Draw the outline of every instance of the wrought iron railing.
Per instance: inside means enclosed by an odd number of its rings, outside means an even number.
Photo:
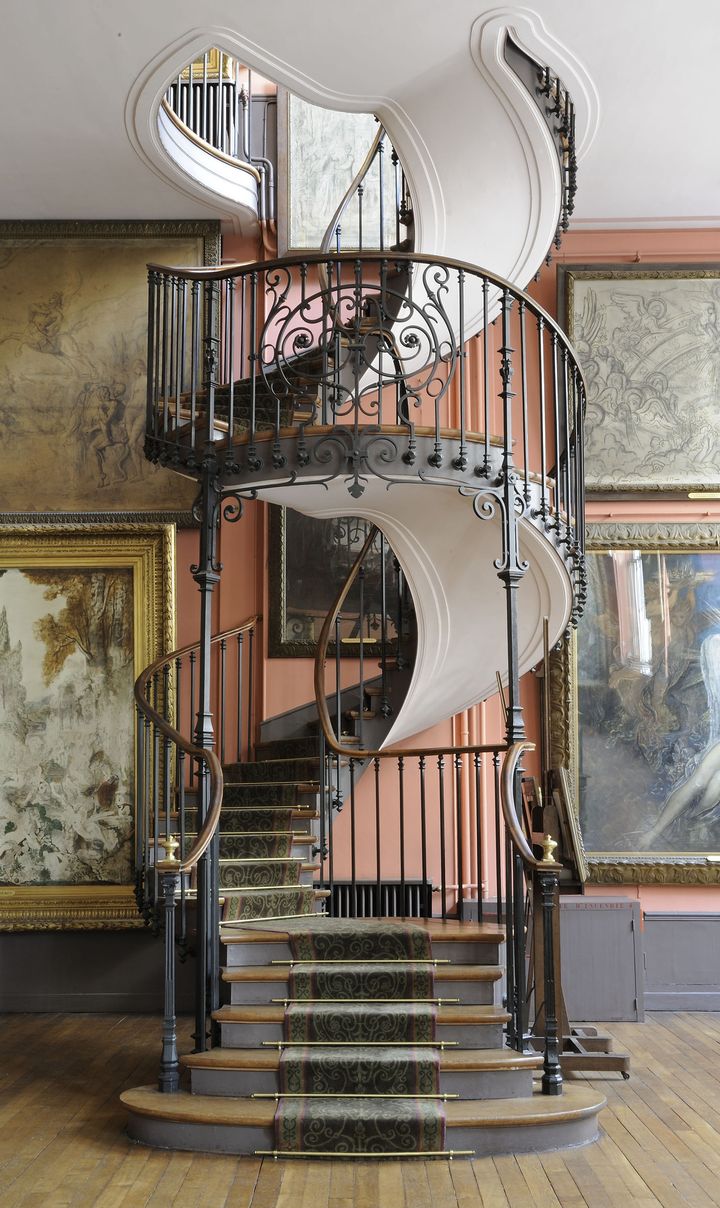
[[[554,141],[558,155],[561,178],[561,203],[559,219],[553,243],[555,250],[560,248],[563,235],[568,231],[574,208],[577,185],[576,118],[575,107],[567,88],[560,79],[548,66],[539,64],[532,58],[508,35],[505,46],[505,55],[508,62],[523,80],[536,100]],[[548,254],[548,263],[552,250]]]
[[[136,866],[138,906],[148,925],[158,932],[164,927],[166,952],[166,1004],[160,1088],[177,1090],[179,1075],[175,1042],[174,964],[176,940],[182,955],[187,950],[191,933],[196,961],[196,1046],[205,1048],[208,1011],[217,1008],[219,988],[219,897],[216,841],[223,793],[223,767],[246,760],[253,750],[255,718],[254,710],[257,616],[212,638],[208,664],[209,702],[203,701],[201,642],[193,643],[158,659],[142,672],[135,685],[137,794],[138,810]],[[215,739],[210,743],[206,720],[208,702],[216,720]],[[192,924],[188,920],[189,901],[195,906]],[[186,735],[198,734],[194,741]]]
[[[210,463],[219,489],[247,491],[343,477],[353,498],[361,497],[371,476],[393,483],[454,484],[472,494],[480,517],[502,512],[507,523],[528,520],[541,527],[564,556],[576,579],[576,599],[582,603],[584,479],[582,435],[585,393],[581,371],[568,340],[553,319],[527,295],[496,276],[472,265],[413,254],[363,252],[307,256],[221,269],[179,270],[151,267],[146,453],[151,460],[201,476]]]
[[[405,902],[409,885],[432,886],[431,892],[421,895],[423,916],[464,921],[472,909],[481,923],[491,917],[506,930],[507,1042],[520,1052],[528,1046],[530,997],[543,1005],[544,1031],[543,1093],[558,1094],[562,1090],[556,1013],[557,932],[552,919],[557,907],[559,864],[535,856],[526,824],[520,821],[520,760],[535,747],[527,741],[454,746],[375,749],[349,744],[327,703],[326,667],[330,640],[349,593],[360,576],[377,534],[372,529],[323,624],[315,664],[316,703],[321,726],[325,772],[320,783],[331,783],[344,763],[348,788],[344,801],[328,792],[321,796],[322,842],[320,878],[334,903],[337,881],[346,884],[343,913],[351,917],[364,913],[365,890],[370,886],[375,903],[384,901],[382,889],[389,879],[399,883],[399,902]],[[543,984],[528,987],[528,924],[532,913],[541,915],[536,933],[545,937],[542,958]],[[485,881],[494,881],[494,906],[488,910]],[[357,783],[365,770],[369,789]],[[348,819],[340,826],[339,811],[344,807]]]
[[[267,120],[269,108],[277,105],[276,97],[254,92],[252,71],[226,52],[213,47],[182,70],[169,86],[163,101],[164,112],[185,134],[200,140],[209,150],[235,161],[251,165],[258,173],[259,185],[258,192],[260,219],[274,219],[276,215],[275,166],[267,140]],[[253,131],[256,126],[262,131],[260,153],[253,145]],[[255,112],[260,109],[262,121],[254,121]]]

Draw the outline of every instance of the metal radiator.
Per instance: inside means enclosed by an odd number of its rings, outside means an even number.
[[[368,882],[334,881],[332,885],[325,885],[332,892],[326,908],[334,917],[355,917],[360,918],[383,917],[423,917],[432,915],[432,886],[430,882],[414,881],[382,881],[379,886],[376,881]]]

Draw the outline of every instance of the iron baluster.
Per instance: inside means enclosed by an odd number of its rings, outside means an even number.
[[[464,915],[464,867],[463,828],[464,824],[462,802],[462,757],[456,753],[454,757],[455,781],[456,817],[457,880],[458,884],[457,897],[457,916],[459,921],[463,921]]]
[[[557,870],[553,868],[547,871],[539,871],[538,876],[542,907],[543,929],[544,987],[545,1038],[542,1089],[544,1094],[557,1095],[562,1094],[563,1080],[559,1052],[558,1021],[556,1011],[555,961],[554,938],[554,917],[557,910],[558,880]]]
[[[243,699],[243,632],[237,634],[236,645],[236,664],[237,668],[236,683],[236,761],[240,763],[242,756]]]
[[[179,881],[178,862],[172,858],[172,849],[168,846],[166,859],[158,863],[162,886],[165,937],[164,1008],[161,1061],[158,1083],[159,1090],[164,1093],[174,1093],[179,1090],[180,1074],[176,1029],[175,960],[175,905]]]
[[[355,761],[352,757],[349,761],[350,791],[350,818],[351,840],[351,875],[352,897],[352,918],[358,918],[357,858],[356,843],[356,811],[355,788]]]
[[[379,536],[380,568],[381,656],[381,696],[380,711],[383,718],[387,718],[392,714],[388,693],[388,646],[387,613],[386,553],[386,540],[382,531]]]
[[[254,650],[255,630],[252,626],[248,633],[248,656],[247,675],[248,693],[247,716],[248,720],[247,733],[247,757],[248,761],[252,760],[255,750],[254,709]]]
[[[400,859],[401,905],[402,913],[405,914],[406,894],[405,836],[405,791],[404,756],[399,756],[397,760],[398,774],[399,829]]]
[[[473,757],[474,771],[474,779],[476,846],[476,864],[478,912],[478,920],[481,924],[484,920],[483,866],[483,831],[482,808],[483,804],[482,783],[482,758],[479,753],[475,752]]]
[[[441,916],[444,922],[447,918],[447,903],[446,899],[447,891],[446,850],[445,817],[445,806],[444,757],[441,753],[437,760],[438,774],[439,806],[440,869],[441,879]]]
[[[427,828],[426,805],[426,786],[425,781],[426,763],[425,756],[421,755],[418,761],[419,767],[420,791],[421,850],[422,884],[427,887],[428,872],[427,857]],[[424,917],[428,918],[432,912],[432,888],[430,892],[425,894]]]
[[[502,855],[501,819],[500,814],[500,756],[497,751],[493,756],[494,813],[495,835],[495,864],[496,886],[496,920],[499,927],[503,917]]]
[[[375,842],[376,880],[375,911],[376,915],[381,916],[381,886],[382,882],[381,869],[381,818],[380,795],[380,760],[377,756],[373,761],[374,771],[375,821]]]

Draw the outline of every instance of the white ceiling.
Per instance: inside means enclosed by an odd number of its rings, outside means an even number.
[[[259,58],[276,57],[279,78],[310,98],[334,97],[342,108],[365,108],[367,98],[399,105],[421,94],[431,101],[435,116],[473,158],[502,156],[502,145],[483,128],[484,146],[477,146],[477,119],[471,111],[442,113],[443,99],[457,97],[452,83],[471,63],[470,35],[474,20],[492,8],[485,0],[365,0],[357,7],[326,0],[303,6],[292,0],[122,0],[5,0],[2,9],[4,55],[0,83],[3,126],[0,138],[0,218],[164,218],[206,216],[219,212],[163,180],[137,153],[126,130],[127,100],[151,61],[194,30],[224,31],[258,47]],[[530,13],[586,72],[597,90],[600,118],[596,136],[581,163],[575,225],[720,225],[720,157],[717,153],[717,66],[720,61],[720,11],[712,0],[686,0],[682,7],[665,0],[541,0],[535,9],[494,8],[494,13]]]

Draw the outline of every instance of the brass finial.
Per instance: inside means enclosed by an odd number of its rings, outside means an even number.
[[[174,834],[159,838],[159,845],[164,849],[165,853],[164,859],[157,861],[157,867],[160,869],[168,869],[177,867],[179,863],[176,853],[180,845]]]
[[[553,854],[558,845],[551,835],[547,834],[544,838],[542,843],[543,849],[543,854],[542,863],[555,864],[554,854]]]

